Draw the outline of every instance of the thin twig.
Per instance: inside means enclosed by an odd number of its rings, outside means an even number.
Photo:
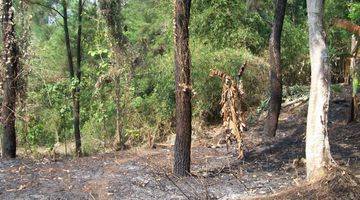
[[[64,16],[60,11],[55,8],[51,6],[46,5],[36,1],[33,1],[29,0],[28,2],[31,4],[37,5],[43,7],[54,11],[58,14],[63,18],[64,18]]]

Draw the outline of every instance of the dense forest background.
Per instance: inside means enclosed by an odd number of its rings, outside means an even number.
[[[114,63],[110,44],[109,29],[94,0],[84,1],[83,18],[82,76],[80,86],[80,111],[82,143],[83,153],[89,154],[104,150],[111,145],[116,133],[116,98],[120,96],[122,131],[126,136],[126,146],[134,146],[142,144],[152,138],[158,141],[165,140],[167,135],[173,132],[175,98],[173,36],[173,2],[168,0],[131,0],[123,1],[121,13],[117,17],[123,21],[122,28],[124,32],[126,44],[126,59],[120,66]],[[248,64],[243,81],[247,96],[245,101],[249,111],[248,120],[251,125],[266,109],[269,100],[268,87],[268,42],[275,11],[273,1],[268,0],[256,2],[239,0],[193,0],[191,9],[190,36],[190,45],[192,61],[193,103],[194,126],[209,125],[220,121],[221,81],[209,77],[210,69],[219,69],[232,75],[236,74],[239,67],[247,60]],[[77,86],[76,80],[69,79],[63,28],[63,19],[54,9],[61,10],[61,4],[55,0],[16,2],[16,22],[17,33],[21,39],[20,48],[24,49],[23,61],[24,88],[19,98],[19,108],[17,112],[17,132],[18,144],[28,150],[44,147],[53,148],[56,143],[69,143],[73,141],[72,108],[71,90]],[[310,67],[307,26],[306,0],[289,0],[287,7],[282,37],[282,58],[284,93],[284,101],[307,94],[309,90],[310,74]],[[360,23],[360,3],[347,0],[328,0],[325,4],[325,22],[330,60],[333,73],[333,82],[337,83],[343,60],[350,53],[351,34],[331,25],[334,18],[346,19],[358,24]],[[76,52],[77,20],[77,1],[70,1],[68,7],[70,36],[73,52]],[[116,80],[120,83],[120,90],[116,90]],[[332,90],[339,89],[333,84]]]

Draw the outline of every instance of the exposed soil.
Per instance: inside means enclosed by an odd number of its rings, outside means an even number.
[[[0,199],[239,199],[256,198],[260,196],[269,196],[289,188],[303,184],[305,176],[305,170],[301,158],[305,158],[304,143],[306,119],[306,101],[285,107],[281,113],[279,129],[276,138],[264,141],[261,139],[262,133],[262,125],[261,120],[247,131],[245,140],[247,152],[244,160],[236,160],[236,144],[232,145],[228,152],[226,146],[215,147],[220,127],[209,127],[194,136],[194,141],[192,151],[192,176],[181,178],[171,176],[172,154],[172,145],[158,145],[158,148],[150,150],[142,148],[125,151],[97,155],[75,159],[64,158],[55,162],[48,158],[34,160],[22,157],[12,160],[0,160]],[[360,142],[360,123],[346,124],[349,100],[342,94],[332,96],[329,117],[329,133],[333,157],[339,165],[348,169],[358,178],[360,174]],[[343,195],[345,200],[356,196]],[[296,194],[287,198],[295,198]]]

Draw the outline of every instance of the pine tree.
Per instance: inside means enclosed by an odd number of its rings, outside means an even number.
[[[191,130],[192,132],[191,123],[192,116],[191,105],[191,91],[190,70],[191,62],[189,46],[189,27],[191,0],[174,0],[174,26],[175,60],[176,106],[176,136],[174,152],[174,174],[180,176],[185,176],[189,174],[190,170],[191,140]]]
[[[278,124],[278,119],[280,114],[282,98],[282,93],[281,56],[281,36],[286,8],[287,0],[277,0],[275,14],[275,18],[274,22],[272,26],[272,30],[269,43],[270,61],[271,68],[270,71],[270,94],[269,109],[265,126],[265,133],[269,136],[275,136]]]
[[[15,118],[16,98],[17,94],[16,89],[16,81],[17,73],[19,66],[19,50],[16,39],[14,16],[15,12],[12,0],[2,0],[2,25],[3,31],[3,61],[5,68],[5,77],[3,81],[3,88],[4,92],[2,104],[2,119],[3,127],[4,131],[2,139],[2,156],[5,157],[12,158],[16,157],[16,133],[15,124],[16,116]]]

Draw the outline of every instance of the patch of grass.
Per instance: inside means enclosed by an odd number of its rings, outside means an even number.
[[[332,86],[331,84],[331,92],[337,93],[341,93],[342,92],[342,88],[341,85],[337,84],[333,84]]]

